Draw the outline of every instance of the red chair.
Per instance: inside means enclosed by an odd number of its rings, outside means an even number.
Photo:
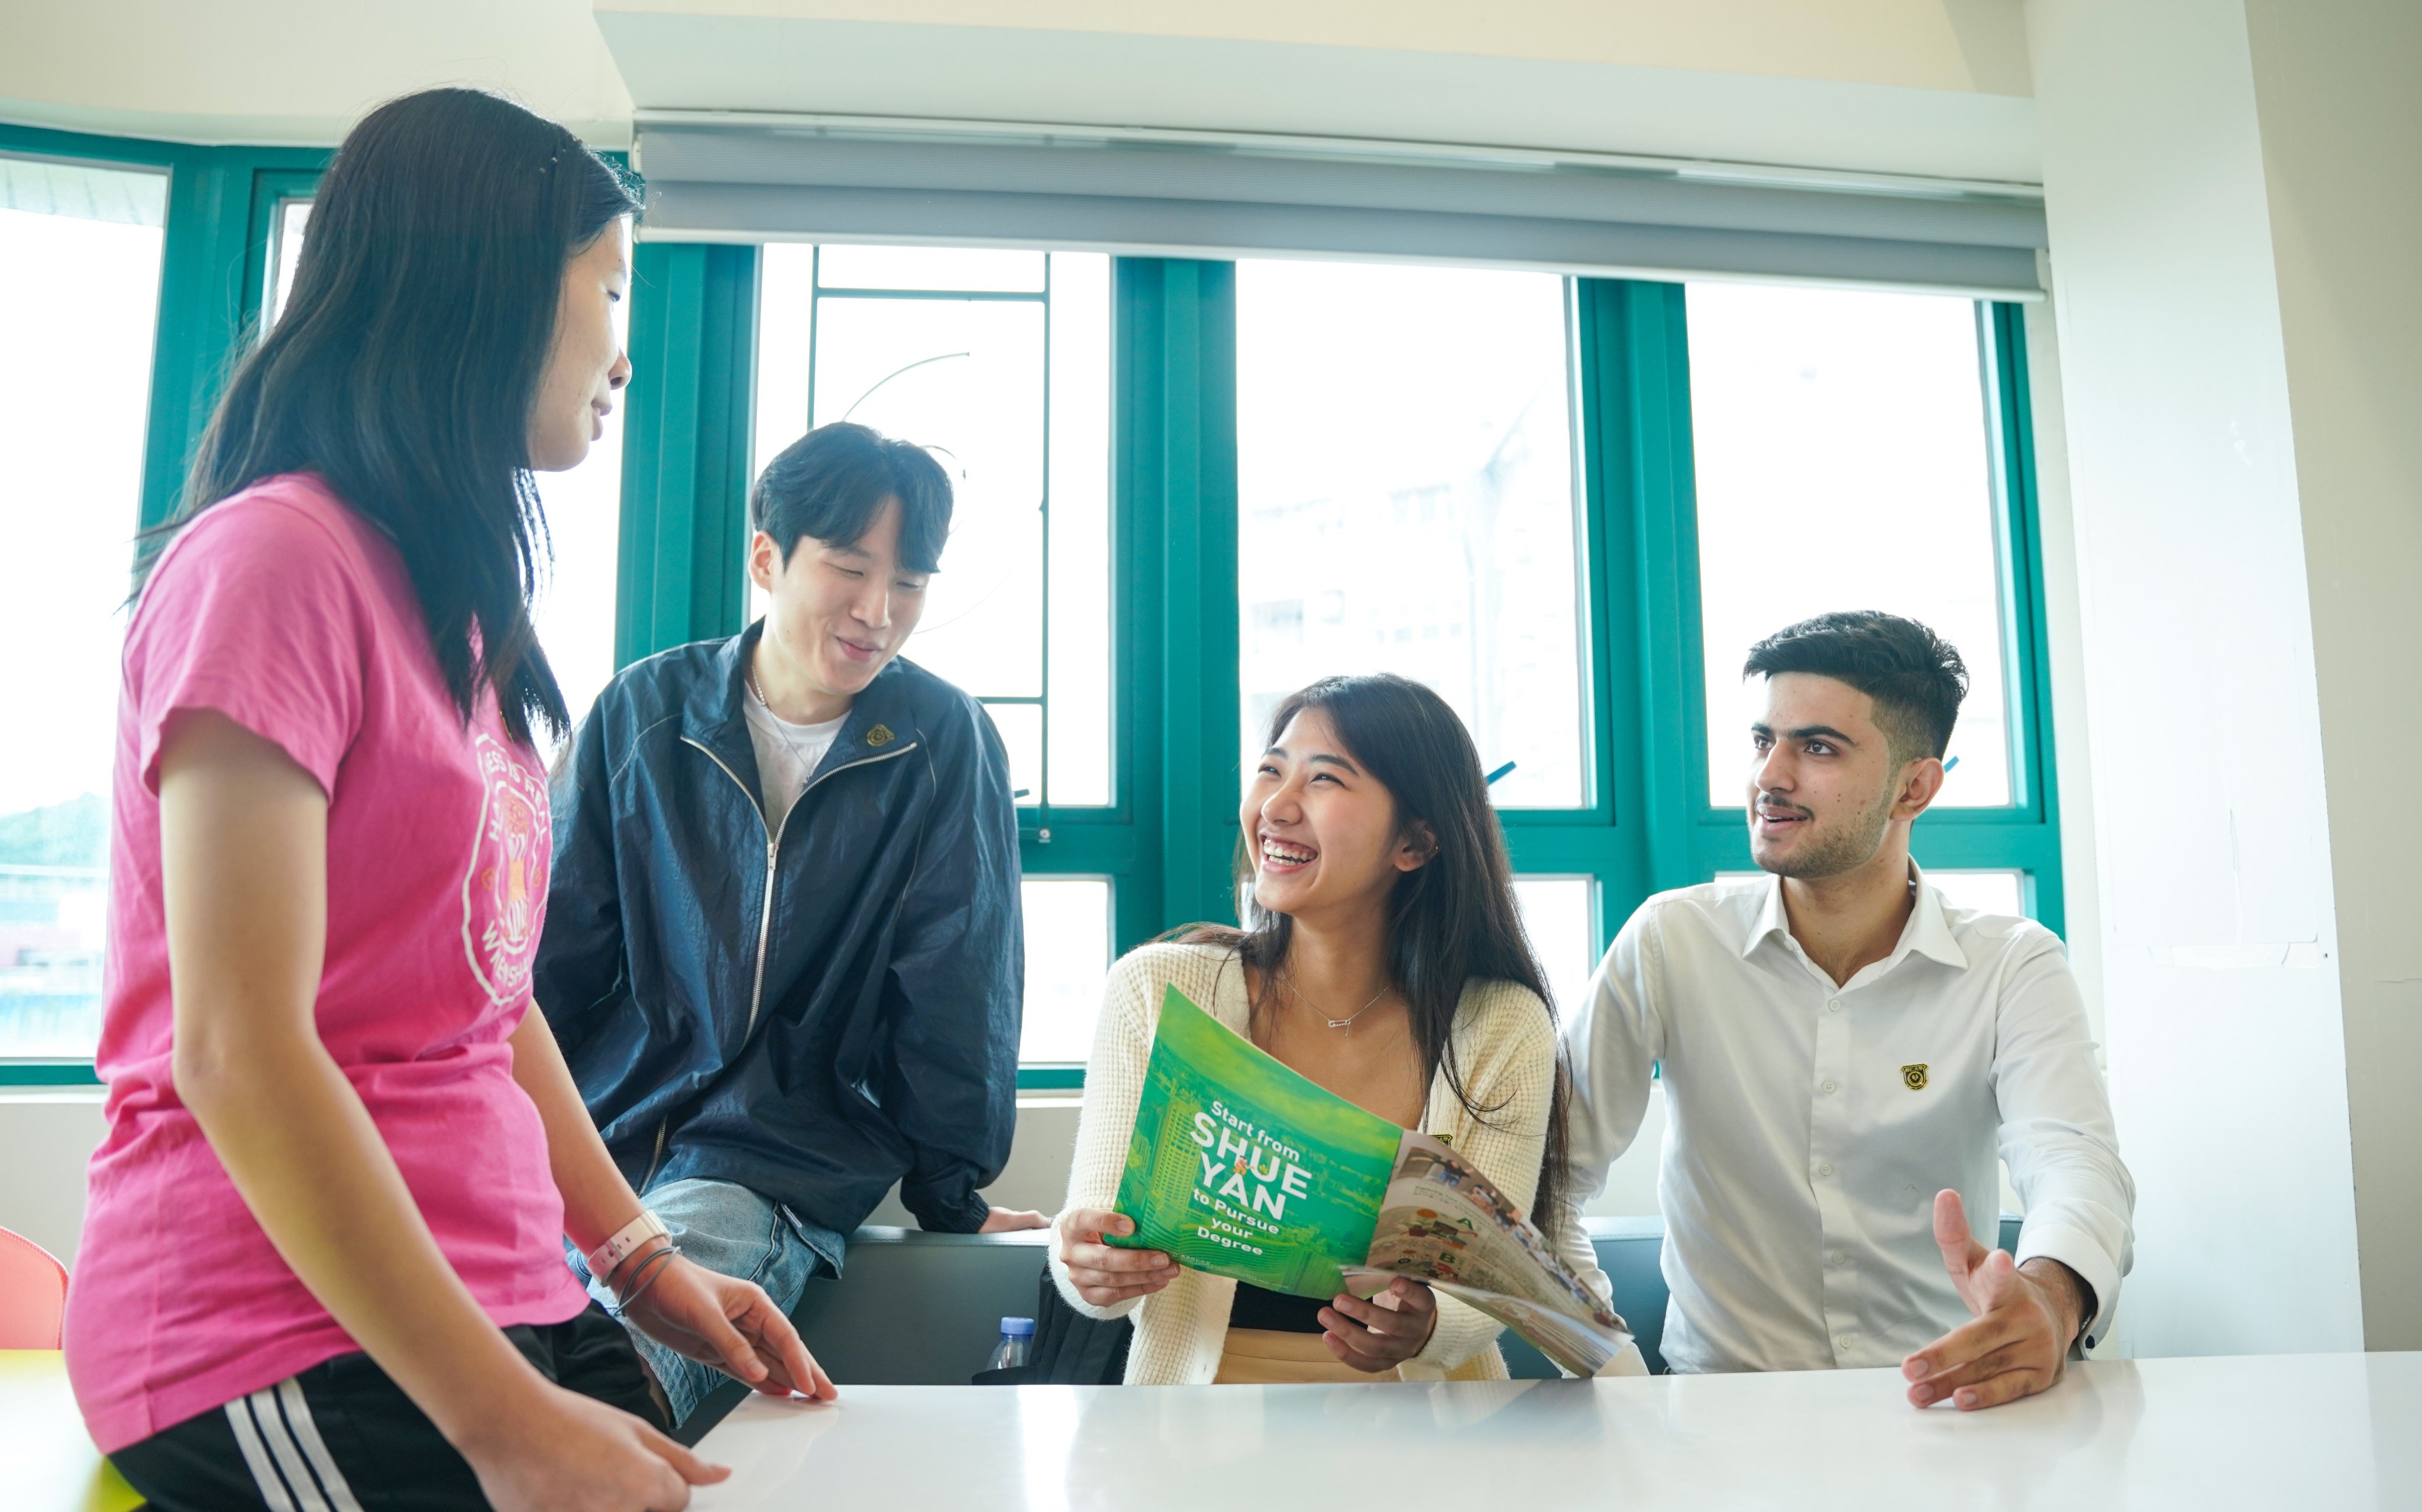
[[[68,1273],[61,1262],[39,1246],[5,1228],[0,1228],[0,1349],[55,1350],[61,1348],[62,1325]]]

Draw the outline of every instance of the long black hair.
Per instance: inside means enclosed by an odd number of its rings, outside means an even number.
[[[1390,673],[1326,678],[1283,699],[1271,717],[1265,744],[1276,745],[1290,724],[1306,710],[1320,710],[1353,760],[1388,790],[1395,802],[1398,837],[1436,847],[1426,863],[1396,879],[1389,902],[1386,964],[1392,988],[1405,1000],[1425,1084],[1441,1071],[1464,1109],[1484,1121],[1502,1106],[1480,1106],[1466,1087],[1454,1053],[1453,1034],[1464,989],[1472,980],[1508,981],[1535,994],[1553,1021],[1552,999],[1518,912],[1509,860],[1475,746],[1455,712],[1427,686]],[[1243,930],[1199,925],[1185,934],[1191,942],[1231,944],[1260,975],[1253,1012],[1274,1012],[1274,983],[1292,944],[1293,919],[1261,908],[1250,893],[1257,847],[1249,834],[1239,837],[1235,883],[1245,900]],[[1543,1164],[1531,1215],[1544,1232],[1556,1227],[1567,1144],[1567,1074],[1559,1052]]]
[[[441,674],[466,723],[484,689],[495,689],[508,732],[526,744],[538,724],[559,735],[568,722],[564,701],[528,612],[551,549],[527,456],[527,429],[555,336],[565,265],[640,203],[619,174],[563,128],[492,93],[447,87],[402,97],[373,111],[348,134],[320,184],[286,310],[234,371],[200,444],[178,516],[142,542],[138,584],[178,527],[265,476],[309,470],[394,542],[412,579]]]

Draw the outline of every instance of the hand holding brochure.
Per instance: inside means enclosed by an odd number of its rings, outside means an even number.
[[[1442,1139],[1397,1127],[1312,1083],[1221,1025],[1171,986],[1165,996],[1116,1207],[1138,1225],[1135,1235],[1108,1243],[1167,1251],[1183,1266],[1286,1293],[1328,1299],[1346,1289],[1368,1293],[1396,1275],[1423,1281],[1512,1328],[1558,1364],[1579,1375],[1593,1375],[1630,1342],[1624,1321],[1598,1302],[1522,1213]]]

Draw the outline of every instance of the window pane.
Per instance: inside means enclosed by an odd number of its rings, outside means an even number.
[[[307,224],[311,204],[308,200],[291,199],[280,201],[276,210],[270,251],[272,289],[270,325],[281,315],[290,294]]]
[[[761,249],[754,437],[750,473],[752,481],[773,458],[808,430],[812,348],[816,247],[803,243],[768,243]],[[763,611],[758,591],[751,584],[752,619]]]
[[[828,244],[822,248],[821,285],[826,288],[930,289],[970,291],[1041,292],[1045,287],[1045,254],[1033,251],[967,248]]]
[[[1560,1021],[1568,1022],[1577,1012],[1599,961],[1595,881],[1587,877],[1520,876],[1515,879],[1514,887],[1524,927],[1544,971]]]
[[[1015,803],[1021,806],[1040,803],[1043,731],[1043,712],[1040,705],[993,702],[984,706],[1001,737],[1008,755],[1011,785]]]
[[[1879,609],[1918,619],[1956,645],[1969,667],[1973,685],[1945,757],[1957,759],[1938,804],[1990,807],[2013,802],[1993,480],[1975,304],[1958,298],[1711,284],[1690,286],[1687,300],[1712,802],[1724,807],[1743,802],[1750,753],[1739,669],[1753,643],[1787,625],[1827,610]]]
[[[90,1056],[99,1033],[110,789],[123,613],[139,497],[161,262],[164,176],[0,158],[0,705],[32,720],[41,737],[0,740],[0,1056]]]
[[[1021,883],[1027,960],[1023,1021],[1020,1063],[1084,1063],[1089,1056],[1110,956],[1110,881],[1101,878],[1029,877]]]
[[[1960,870],[1927,869],[1925,876],[1953,906],[1986,913],[2014,917],[2031,917],[2025,904],[2024,873],[2017,869]]]
[[[1113,801],[1110,726],[1111,698],[1109,452],[1109,258],[1104,255],[1054,253],[1050,257],[1049,352],[1049,730],[1048,797],[1054,806],[1107,805]]]
[[[933,449],[951,475],[956,496],[950,542],[907,655],[972,694],[1034,696],[1042,694],[1044,308],[1040,303],[827,298],[818,304],[813,402],[816,425],[849,418]]]
[[[556,674],[575,725],[615,671],[615,642],[619,565],[619,529],[623,408],[620,401],[604,423],[604,432],[581,465],[570,472],[535,474],[553,548],[553,566],[534,608],[535,629]]]
[[[1247,768],[1265,742],[1269,713],[1287,694],[1322,676],[1390,670],[1428,683],[1466,720],[1486,769],[1518,764],[1491,791],[1502,806],[1571,807],[1585,804],[1586,694],[1581,647],[1565,281],[1554,275],[1474,270],[1247,260],[1236,265],[1241,714]]]

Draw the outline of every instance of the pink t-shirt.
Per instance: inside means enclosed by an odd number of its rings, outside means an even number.
[[[587,1302],[561,1257],[562,1211],[537,1109],[512,1080],[509,1037],[527,1010],[552,845],[543,771],[533,755],[507,739],[491,695],[466,731],[446,689],[402,560],[385,538],[308,475],[270,478],[199,515],[165,551],[136,610],[125,645],[116,760],[104,1024],[96,1062],[108,1085],[106,1137],[89,1167],[87,1217],[65,1317],[67,1366],[92,1436],[105,1454],[356,1347],[277,1255],[176,1092],[171,1067],[172,1010],[162,899],[157,761],[164,725],[181,710],[213,709],[283,748],[327,793],[327,940],[315,1015],[320,1037],[366,1105],[445,1255],[497,1325],[562,1322]]]

